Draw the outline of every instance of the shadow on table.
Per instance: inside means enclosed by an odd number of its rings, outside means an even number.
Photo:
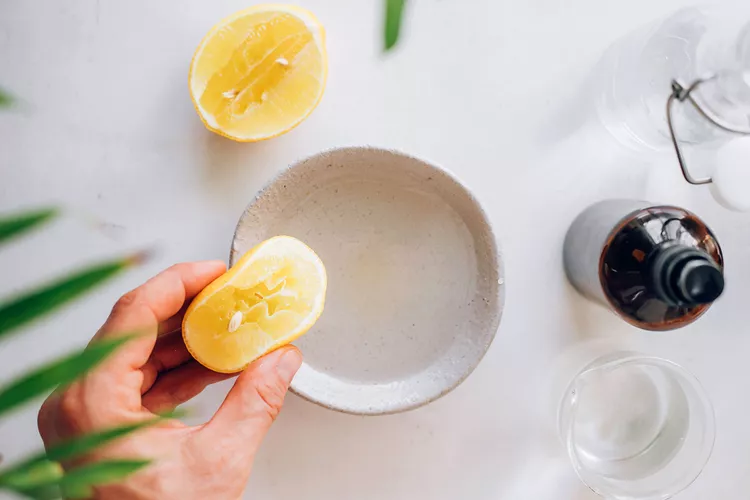
[[[506,488],[518,488],[518,479],[531,464],[548,460],[529,447],[538,437],[538,428],[519,401],[513,400],[512,391],[502,388],[478,398],[475,388],[466,391],[458,390],[429,406],[404,414],[376,417],[363,417],[340,414],[317,406],[292,395],[288,396],[284,410],[265,441],[257,458],[246,497],[273,500],[293,498],[335,498],[365,500],[413,500],[415,491],[432,500],[452,500],[458,498],[497,500]],[[221,402],[231,383],[229,381],[210,388],[190,406],[197,410],[193,423],[204,422]],[[504,405],[517,407],[519,411],[509,412]]]
[[[271,491],[279,499],[303,496],[307,498],[355,498],[359,500],[411,498],[417,490],[430,499],[474,498],[494,498],[488,485],[495,484],[495,478],[511,478],[517,466],[513,450],[522,447],[525,436],[499,423],[493,431],[480,431],[491,427],[479,421],[487,419],[476,415],[477,409],[467,408],[451,397],[427,407],[406,414],[378,417],[359,417],[340,414],[315,406],[296,397],[290,397],[282,417],[264,445],[251,485],[251,490]]]
[[[234,210],[241,210],[276,173],[286,167],[280,154],[286,147],[284,137],[258,143],[238,143],[204,129],[196,136],[198,153],[202,156],[201,166],[204,190],[218,203],[229,205]]]

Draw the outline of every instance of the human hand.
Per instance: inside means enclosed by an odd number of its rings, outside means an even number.
[[[104,429],[148,420],[193,398],[207,386],[231,376],[210,371],[192,359],[183,342],[181,334],[182,316],[190,299],[226,270],[224,263],[211,261],[175,265],[124,296],[117,303],[95,339],[111,338],[134,332],[144,332],[128,342],[97,368],[61,392],[55,393],[46,400],[39,413],[38,424],[45,446],[49,447],[63,440]],[[219,410],[207,424],[193,427],[171,420],[137,431],[85,457],[81,462],[88,463],[106,459],[151,459],[153,463],[121,483],[94,488],[97,500],[207,500],[235,500],[241,497],[250,474],[255,454],[281,407],[292,378],[301,365],[302,357],[296,348],[289,346],[271,353],[252,364],[240,374]]]

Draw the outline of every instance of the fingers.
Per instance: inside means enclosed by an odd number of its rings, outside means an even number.
[[[181,328],[185,313],[188,309],[189,303],[186,303],[181,309],[178,313],[166,320],[159,323],[158,332],[159,335],[167,334],[181,329]]]
[[[253,456],[282,407],[289,385],[302,363],[302,355],[296,347],[288,346],[273,352],[256,361],[240,374],[219,410],[200,432],[202,438],[210,442],[226,442],[228,447],[235,444],[252,452],[249,456]]]
[[[44,443],[46,448],[60,441],[59,420],[56,416],[56,406],[58,403],[58,394],[53,393],[43,403],[37,416],[37,424],[40,435]]]
[[[170,268],[151,279],[143,285],[123,296],[115,305],[109,317],[95,338],[105,338],[125,334],[142,333],[113,356],[108,364],[121,366],[130,369],[138,369],[146,363],[150,356],[156,339],[159,323],[167,320],[179,312],[185,303],[225,271],[225,264],[219,260],[201,262],[178,264]]]
[[[187,300],[193,297],[227,269],[222,261],[203,261],[205,262],[184,263],[175,265],[152,278],[144,284],[123,296],[115,305],[103,329],[103,337],[112,332],[123,332],[145,327],[154,328],[161,322],[169,319],[179,312]]]
[[[192,361],[160,376],[149,391],[142,398],[142,406],[153,413],[160,413],[171,410],[196,396],[208,386],[234,376],[230,374],[223,374],[214,372],[204,367],[195,361]]]
[[[156,380],[159,373],[165,372],[173,369],[193,359],[184,343],[181,331],[175,331],[158,337],[152,352],[148,360],[141,368],[143,375],[143,380],[141,390],[142,394],[148,391]]]

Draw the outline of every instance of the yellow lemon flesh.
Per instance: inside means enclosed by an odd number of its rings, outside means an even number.
[[[212,370],[225,373],[239,372],[258,357],[293,341],[308,331],[320,316],[324,307],[327,279],[324,265],[317,255],[303,243],[291,237],[279,236],[263,242],[245,254],[233,267],[198,294],[186,312],[183,322],[183,337],[188,350],[198,362]]]
[[[189,87],[192,100],[201,119],[207,128],[226,137],[243,142],[253,142],[277,136],[288,131],[303,121],[316,107],[323,95],[327,74],[327,61],[324,29],[311,13],[298,7],[281,5],[259,5],[236,13],[220,22],[205,36],[194,55],[189,72]]]

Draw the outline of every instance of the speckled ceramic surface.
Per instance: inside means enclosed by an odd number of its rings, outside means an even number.
[[[470,193],[448,173],[423,161],[399,153],[371,148],[345,148],[322,153],[292,166],[277,177],[252,201],[239,221],[231,253],[231,264],[260,241],[281,234],[297,237],[312,247],[324,261],[330,278],[325,312],[312,330],[296,343],[305,354],[305,363],[295,378],[291,389],[300,396],[329,408],[356,414],[386,414],[418,407],[446,394],[471,373],[488,348],[499,325],[503,303],[502,267],[494,236],[484,212]]]

